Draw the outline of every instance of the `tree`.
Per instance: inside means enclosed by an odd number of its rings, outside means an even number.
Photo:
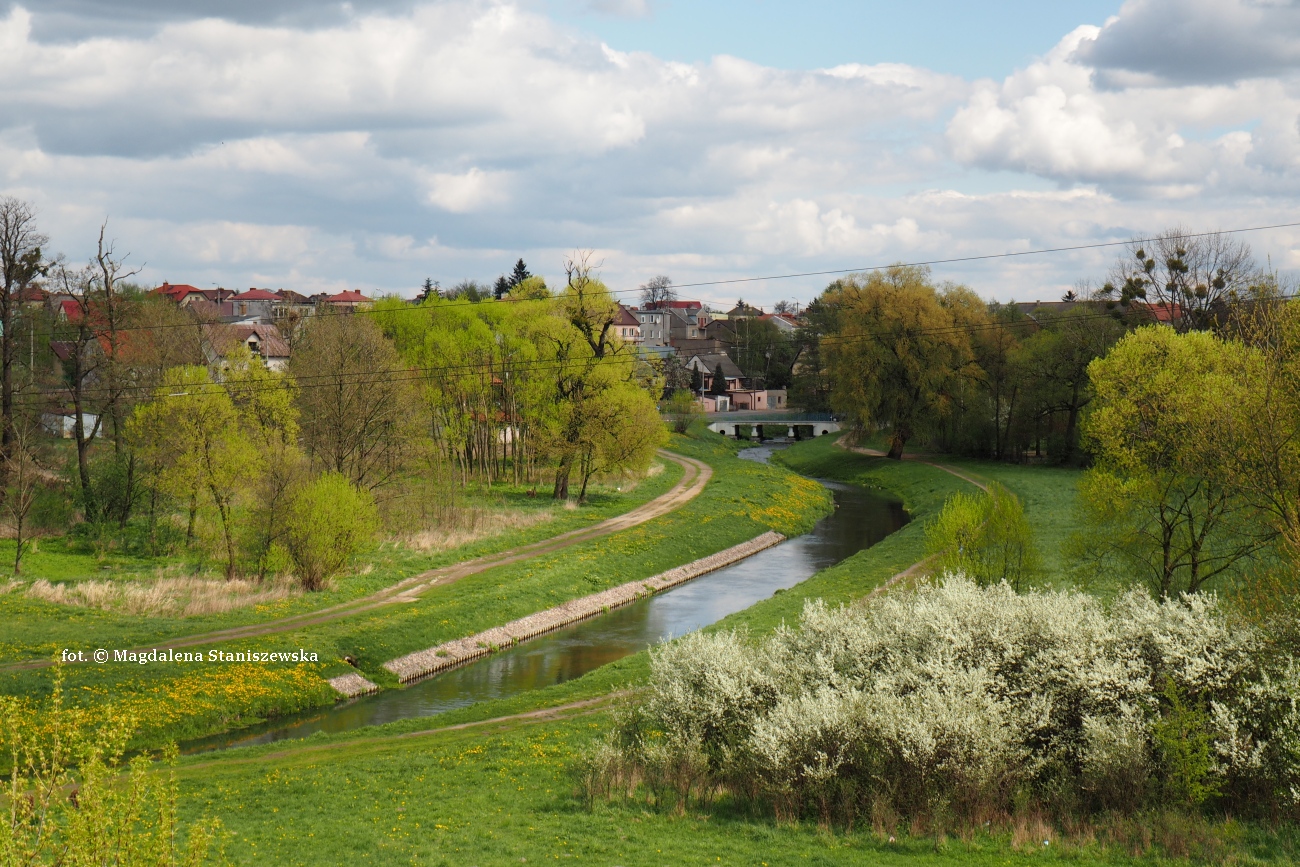
[[[36,444],[36,426],[29,413],[22,413],[15,420],[15,437],[13,446],[7,459],[6,476],[8,484],[3,503],[15,541],[14,575],[20,574],[23,557],[32,544],[32,536],[29,518],[42,484],[41,469],[37,463],[34,451]]]
[[[516,263],[508,280],[511,291],[532,276],[527,267],[523,259],[519,258]]]
[[[692,393],[684,389],[678,389],[673,392],[671,396],[664,404],[665,413],[674,431],[679,434],[685,434],[693,422],[702,416],[703,412]]]
[[[0,199],[0,326],[0,473],[6,472],[15,441],[14,419],[15,407],[15,392],[14,369],[18,362],[20,342],[18,334],[18,323],[22,310],[21,293],[29,287],[35,278],[44,274],[46,269],[41,249],[49,239],[37,230],[35,209],[28,203],[8,195]]]
[[[1281,538],[1292,563],[1300,562],[1300,303],[1280,300],[1283,294],[1274,281],[1272,286],[1259,287],[1247,314],[1236,325],[1258,363],[1246,367],[1248,379],[1244,390],[1247,400],[1241,411],[1245,429],[1240,457],[1241,481],[1245,494],[1260,508]]]
[[[1153,592],[1162,598],[1199,590],[1207,581],[1235,568],[1269,542],[1273,533],[1259,511],[1242,493],[1237,469],[1247,430],[1241,410],[1250,406],[1248,370],[1258,363],[1243,345],[1219,339],[1205,332],[1178,333],[1164,326],[1148,326],[1126,336],[1105,356],[1090,363],[1089,375],[1096,394],[1093,410],[1084,427],[1085,440],[1097,461],[1079,483],[1080,500],[1091,531],[1083,541],[1103,557],[1141,570]]]
[[[677,293],[673,286],[673,282],[671,278],[665,275],[656,275],[640,287],[642,306],[646,308],[664,306],[673,301],[677,300]]]
[[[1025,518],[1021,501],[998,483],[992,483],[986,493],[971,495],[959,492],[948,499],[939,514],[926,530],[927,553],[935,556],[935,569],[941,572],[963,574],[983,587],[1005,582],[1019,591],[1024,583],[1038,568],[1039,561],[1031,527]]]
[[[227,392],[211,379],[206,367],[188,366],[168,370],[152,401],[137,406],[125,434],[152,473],[152,483],[178,499],[189,502],[188,544],[193,542],[196,518],[201,496],[209,498],[218,515],[227,577],[234,578],[238,570],[238,548],[235,537],[236,500],[256,471],[257,453],[245,438],[239,424],[239,413]]]
[[[1022,417],[1035,427],[1033,431],[1026,430],[1026,435],[1046,433],[1049,439],[1049,454],[1061,462],[1069,462],[1075,457],[1079,444],[1079,422],[1084,411],[1092,402],[1093,392],[1088,370],[1092,361],[1104,355],[1124,334],[1124,326],[1115,319],[1099,315],[1098,305],[1081,303],[1062,314],[1041,314],[1039,322],[1040,328],[1025,338],[1010,356],[1014,377],[1020,382]]]
[[[952,394],[960,377],[974,374],[976,367],[967,330],[958,325],[955,312],[943,302],[966,290],[949,286],[942,297],[930,283],[928,268],[895,266],[883,271],[847,278],[829,288],[827,301],[839,307],[840,332],[823,337],[822,348],[833,387],[832,406],[861,430],[887,427],[890,432],[889,458],[901,459],[905,445],[918,434],[933,430],[952,409]]]
[[[615,472],[639,472],[645,470],[656,451],[666,440],[666,431],[655,405],[646,389],[634,382],[623,380],[602,390],[587,409],[580,462],[582,480],[578,498],[580,503],[586,501],[589,482],[595,475]]]
[[[822,338],[840,331],[837,288],[842,285],[836,280],[820,298],[813,300],[805,310],[802,323],[795,333],[793,343],[798,353],[792,366],[789,405],[811,412],[830,412],[832,383],[822,346]]]
[[[343,569],[354,555],[372,541],[378,529],[378,516],[373,498],[367,491],[359,489],[339,473],[327,472],[302,488],[293,498],[289,505],[286,537],[288,550],[305,590],[312,591],[323,589],[326,579]]]
[[[1179,226],[1163,232],[1153,240],[1132,243],[1114,265],[1110,278],[1099,293],[1104,298],[1117,298],[1122,305],[1132,306],[1135,301],[1157,306],[1170,314],[1170,322],[1180,331],[1208,329],[1213,326],[1256,276],[1256,268],[1248,245],[1220,232],[1196,236],[1187,228]]]
[[[494,299],[501,300],[509,294],[511,287],[510,280],[503,275],[500,275],[494,285],[493,292]]]
[[[364,489],[373,491],[386,485],[403,473],[420,440],[413,384],[395,348],[368,314],[317,316],[306,327],[290,363],[288,371],[298,386],[297,398],[303,446],[314,466],[322,470],[337,472]]]
[[[723,365],[720,361],[713,372],[709,390],[709,394],[719,396],[724,396],[728,394],[727,383]]]

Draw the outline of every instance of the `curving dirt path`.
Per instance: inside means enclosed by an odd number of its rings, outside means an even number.
[[[390,605],[410,603],[418,600],[423,592],[501,566],[546,554],[634,527],[676,510],[700,494],[712,476],[712,467],[701,461],[661,449],[659,455],[683,467],[683,477],[669,491],[635,509],[587,527],[576,529],[554,537],[493,554],[419,573],[364,597],[309,612],[260,623],[174,638],[133,649],[181,648],[276,634],[342,619]],[[45,668],[53,663],[49,660],[29,660],[0,666],[0,672]]]

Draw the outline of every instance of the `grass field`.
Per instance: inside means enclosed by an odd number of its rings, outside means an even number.
[[[267,717],[332,704],[336,697],[323,678],[352,670],[341,658],[353,656],[369,678],[391,687],[396,681],[380,665],[391,658],[469,634],[635,578],[645,577],[744,541],[772,528],[792,536],[805,531],[830,507],[824,488],[782,469],[735,458],[736,445],[704,433],[703,439],[677,437],[673,449],[712,464],[716,474],[701,495],[677,511],[621,532],[514,565],[499,567],[429,591],[414,603],[390,606],[347,619],[220,647],[232,650],[277,651],[302,648],[318,655],[319,663],[246,666],[108,664],[70,666],[65,670],[66,688],[84,704],[132,713],[141,721],[138,747],[204,735],[258,722]],[[208,626],[188,620],[159,622],[88,609],[49,605],[13,593],[0,599],[16,617],[5,618],[4,640],[20,643],[9,659],[45,655],[60,646],[125,647],[145,642],[164,642],[168,635],[191,634]],[[0,693],[33,696],[49,691],[49,672],[0,672]],[[678,475],[665,472],[651,479],[618,511],[624,511],[666,488]],[[414,570],[387,571],[377,567],[363,579],[368,587],[387,585]],[[532,528],[524,537],[491,540],[499,549],[529,541],[541,528]],[[485,552],[482,544],[457,553],[462,559]],[[289,613],[278,605],[260,614],[267,619]]]

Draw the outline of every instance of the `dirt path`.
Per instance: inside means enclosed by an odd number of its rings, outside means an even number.
[[[930,555],[891,577],[886,581],[875,588],[859,602],[866,602],[886,592],[903,581],[921,573],[938,555]],[[952,467],[915,457],[904,455],[903,459],[925,464],[950,474],[987,492],[988,485]],[[842,438],[836,440],[835,446],[845,450],[876,457],[887,457],[887,453],[879,450],[845,445]]]
[[[958,470],[948,466],[923,459],[919,457],[904,455],[902,460],[911,461],[928,465],[948,473],[979,488],[988,493],[988,485]],[[836,441],[835,445],[845,450],[876,457],[887,457],[887,453],[876,449],[848,446],[841,439]]]
[[[667,492],[635,509],[593,525],[523,546],[419,573],[364,597],[313,611],[265,622],[170,639],[133,649],[166,648],[182,648],[277,634],[342,619],[390,605],[416,602],[424,592],[494,568],[554,552],[634,527],[676,510],[700,494],[711,478],[712,469],[707,463],[662,450],[658,454],[684,468],[681,480]],[[48,660],[30,660],[0,666],[0,672],[45,668],[53,663]]]

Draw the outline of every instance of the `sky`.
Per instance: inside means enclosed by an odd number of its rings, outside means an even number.
[[[1281,0],[1086,0],[1059,3],[841,0],[353,0],[25,0],[0,9],[0,192],[35,204],[51,250],[79,262],[91,253],[101,222],[144,282],[413,295],[423,281],[493,280],[522,256],[533,272],[562,283],[565,255],[589,249],[606,283],[629,299],[650,276],[667,274],[690,296],[723,305],[812,299],[829,276],[714,282],[1091,244],[1140,237],[1180,225],[1197,232],[1300,222],[1300,2]],[[934,265],[935,280],[965,283],[988,299],[1053,299],[1081,281],[1103,282],[1115,249]],[[1243,233],[1262,263],[1288,273],[1300,268],[1300,227]]]

